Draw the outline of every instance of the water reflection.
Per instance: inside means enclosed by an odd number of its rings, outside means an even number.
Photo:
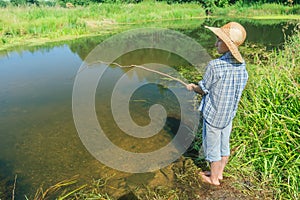
[[[18,174],[19,190],[28,194],[44,182],[51,183],[53,180],[62,179],[68,168],[61,164],[65,162],[64,156],[69,157],[72,155],[65,155],[76,151],[73,145],[77,140],[73,126],[70,109],[71,105],[71,95],[73,79],[76,73],[77,67],[82,61],[77,55],[72,53],[66,46],[61,46],[45,52],[41,52],[37,51],[33,52],[25,51],[21,53],[10,53],[8,57],[1,59],[0,90],[0,101],[1,105],[0,124],[0,144],[1,148],[0,159],[8,163],[13,163],[11,169],[13,174]],[[75,151],[69,151],[70,146]],[[74,153],[72,157],[77,158]],[[77,145],[81,145],[78,140]]]
[[[245,28],[247,32],[247,37],[245,43],[259,44],[266,47],[268,51],[275,48],[281,48],[287,36],[291,35],[294,30],[294,28],[298,21],[292,21],[270,20],[260,20],[238,19],[211,19],[206,21],[197,28],[182,31],[199,42],[205,47],[208,48],[213,46],[215,41],[215,35],[211,34],[209,30],[205,30],[203,26],[205,25],[210,26],[220,27],[227,23],[231,21],[236,21],[242,24]]]

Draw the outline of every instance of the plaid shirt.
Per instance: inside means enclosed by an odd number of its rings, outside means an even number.
[[[198,83],[200,87],[205,93],[202,99],[199,109],[203,114],[204,119],[211,125],[218,128],[223,128],[228,125],[231,120],[235,117],[239,101],[248,79],[248,74],[246,70],[245,63],[238,63],[229,51],[219,58],[211,61],[208,63],[203,79]]]

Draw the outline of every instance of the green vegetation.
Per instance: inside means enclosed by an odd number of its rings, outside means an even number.
[[[218,15],[235,16],[241,16],[249,18],[263,17],[266,18],[272,18],[280,16],[279,18],[286,17],[288,16],[289,19],[299,19],[300,11],[300,5],[290,6],[285,6],[281,4],[262,4],[246,5],[242,3],[238,3],[224,8],[216,8],[215,11]]]
[[[0,6],[6,6],[10,4],[13,5],[18,6],[27,5],[31,5],[44,6],[42,5],[53,6],[58,5],[65,6],[69,6],[65,4],[71,4],[76,6],[78,5],[82,6],[84,5],[88,5],[94,3],[139,3],[144,1],[142,0],[0,0]],[[299,4],[300,2],[299,0],[159,0],[157,1],[167,2],[168,4],[183,3],[188,3],[193,2],[198,3],[206,7],[207,8],[220,7],[224,7],[235,4],[240,3],[248,5],[258,4],[271,3],[281,4],[283,5],[292,6],[296,4]]]
[[[125,24],[144,23],[151,21],[161,21],[169,19],[186,19],[196,17],[204,16],[204,11],[200,6],[195,4],[171,5],[164,3],[148,2],[150,3],[132,4],[93,4],[87,7],[78,7],[70,9],[59,7],[38,7],[34,6],[28,7],[8,7],[0,9],[0,50],[19,45],[26,45],[52,41],[73,39],[80,37],[98,35],[110,33],[126,28]],[[158,14],[157,10],[161,11]]]
[[[245,181],[251,182],[255,181],[255,185],[249,185],[249,189],[271,191],[266,195],[278,199],[299,199],[299,195],[300,153],[299,149],[300,117],[300,102],[299,104],[300,94],[299,88],[300,80],[300,72],[299,68],[300,60],[298,55],[300,55],[300,33],[298,28],[296,34],[286,43],[283,51],[275,51],[268,56],[268,61],[266,62],[259,59],[254,60],[254,64],[249,65],[248,69],[250,76],[246,90],[243,95],[235,125],[232,142],[235,156],[233,158],[229,168],[234,170],[238,169]]]
[[[127,25],[139,24],[145,26],[151,22],[165,22],[169,20],[199,18],[205,18],[205,6],[197,3],[181,4],[169,4],[166,2],[145,1],[145,2],[134,4],[117,3],[113,4],[105,3],[94,3],[84,6],[76,6],[71,8],[67,8],[63,6],[48,6],[40,4],[38,6],[34,5],[28,6],[14,6],[10,5],[0,8],[0,50],[12,48],[16,46],[42,44],[40,43],[68,40],[81,37],[100,35],[111,33],[130,28]],[[213,11],[210,15],[212,17],[225,17],[223,16],[234,17],[241,16],[251,18],[279,18],[300,19],[300,5],[287,6],[276,4],[245,4],[239,2],[231,6],[215,7]],[[155,24],[168,28],[174,28],[174,23]]]

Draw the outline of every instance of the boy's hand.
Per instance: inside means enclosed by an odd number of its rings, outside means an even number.
[[[194,91],[194,87],[195,88],[198,86],[193,83],[191,83],[186,86],[187,90],[192,91]]]
[[[202,90],[199,86],[193,83],[191,83],[186,86],[187,90],[196,92],[197,93],[201,95],[205,95],[205,92],[203,91]]]

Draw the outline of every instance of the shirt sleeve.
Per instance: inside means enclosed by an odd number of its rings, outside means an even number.
[[[199,86],[205,94],[208,94],[210,89],[213,82],[213,75],[214,75],[213,71],[213,67],[211,65],[207,65],[205,73],[203,78],[198,84]]]

